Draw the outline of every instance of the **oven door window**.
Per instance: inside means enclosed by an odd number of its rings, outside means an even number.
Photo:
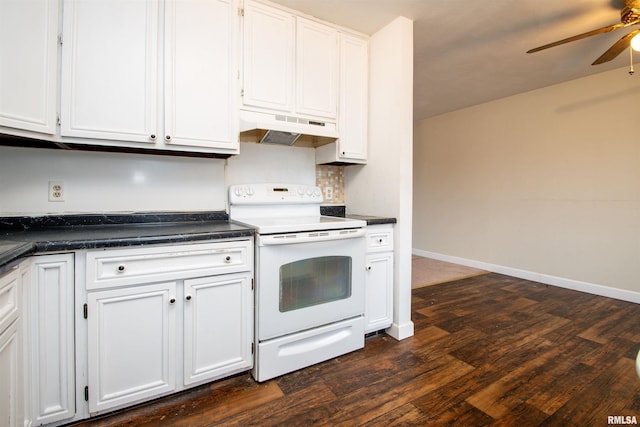
[[[286,312],[325,303],[350,298],[352,289],[351,277],[352,260],[349,256],[324,256],[295,261],[281,266],[279,277],[279,312]]]

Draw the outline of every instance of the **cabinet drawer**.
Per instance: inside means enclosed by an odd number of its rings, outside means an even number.
[[[144,283],[240,272],[252,270],[253,263],[252,240],[241,240],[210,243],[109,250],[88,252],[86,256],[86,286],[88,290]]]
[[[393,250],[393,225],[376,225],[367,227],[367,252],[376,252]]]
[[[18,279],[19,275],[16,268],[15,268],[4,275],[0,276],[0,333],[8,327],[18,316]]]

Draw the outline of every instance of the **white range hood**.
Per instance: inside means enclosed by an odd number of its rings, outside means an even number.
[[[338,139],[338,134],[335,122],[312,120],[281,114],[266,113],[244,110],[240,110],[240,132],[244,132],[258,130],[263,130],[268,131],[260,142],[287,145],[291,145],[296,141],[299,136],[304,135],[333,139]]]

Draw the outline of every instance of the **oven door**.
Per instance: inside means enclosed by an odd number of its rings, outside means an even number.
[[[256,329],[259,341],[265,340],[347,319],[364,313],[365,299],[365,228],[268,235],[260,235],[257,240]]]

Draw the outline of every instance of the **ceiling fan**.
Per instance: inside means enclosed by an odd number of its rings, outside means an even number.
[[[625,5],[621,12],[621,22],[597,29],[541,46],[527,51],[527,53],[533,53],[550,48],[592,36],[613,31],[621,28],[625,28],[636,24],[640,24],[640,0],[624,0]],[[631,40],[635,35],[640,34],[640,29],[637,29],[625,35],[615,43],[605,52],[590,65],[598,65],[612,60],[625,50],[630,44]]]

